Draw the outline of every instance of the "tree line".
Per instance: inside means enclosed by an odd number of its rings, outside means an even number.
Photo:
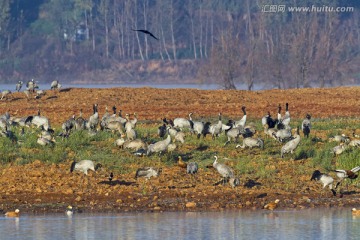
[[[300,0],[269,1],[263,0],[226,1],[212,0],[28,0],[0,0],[0,80],[24,78],[30,75],[47,77],[52,76],[76,75],[85,72],[104,71],[115,68],[124,70],[126,78],[136,78],[138,66],[131,68],[132,61],[144,66],[156,62],[170,64],[177,67],[177,78],[185,72],[194,78],[206,82],[216,82],[226,89],[234,89],[237,83],[243,83],[250,91],[257,83],[278,88],[322,87],[357,83],[359,76],[358,72],[360,40],[359,13],[360,5],[357,1],[331,0],[320,0],[316,1]],[[352,7],[352,11],[334,12],[316,11],[312,12],[301,11],[297,12],[289,11],[289,7],[313,7],[329,6]],[[147,35],[132,29],[146,29],[153,33],[159,40]],[[189,60],[191,64],[190,71],[186,71]]]

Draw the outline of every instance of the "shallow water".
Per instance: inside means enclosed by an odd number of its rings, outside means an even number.
[[[192,212],[146,213],[98,214],[75,213],[71,218],[61,214],[29,215],[23,214],[19,219],[0,217],[0,239],[106,239],[292,239],[358,239],[360,235],[360,217],[352,217],[350,209],[310,209],[298,211],[233,211],[196,213]]]

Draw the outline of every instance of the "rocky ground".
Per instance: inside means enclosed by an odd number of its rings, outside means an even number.
[[[24,165],[9,164],[0,168],[0,212],[19,208],[23,212],[62,212],[67,205],[73,205],[77,211],[98,211],[102,212],[119,211],[218,211],[224,209],[261,209],[266,203],[280,198],[279,208],[303,209],[322,206],[331,207],[340,206],[351,207],[360,205],[359,198],[360,192],[355,184],[350,184],[347,190],[344,183],[343,193],[333,197],[330,192],[322,189],[319,183],[311,182],[308,170],[292,175],[295,171],[303,166],[305,160],[296,161],[269,158],[268,170],[276,170],[274,176],[265,180],[252,178],[251,176],[241,177],[241,185],[234,189],[227,185],[213,185],[218,179],[214,179],[214,169],[201,169],[195,178],[186,175],[184,170],[175,165],[163,168],[162,175],[147,182],[142,179],[134,180],[134,173],[116,174],[112,182],[107,179],[108,172],[105,167],[96,174],[92,173],[87,177],[80,173],[70,174],[69,169],[71,159],[61,164],[45,164],[39,161]],[[23,116],[37,114],[37,109],[41,109],[41,114],[50,118],[53,126],[59,127],[62,122],[83,109],[84,117],[90,116],[93,103],[98,103],[100,115],[104,113],[106,105],[110,109],[114,104],[125,113],[137,113],[141,121],[160,121],[164,117],[172,118],[181,116],[186,117],[189,112],[194,112],[194,117],[214,117],[220,112],[230,118],[241,118],[241,106],[246,105],[248,112],[248,116],[253,119],[260,118],[268,111],[275,115],[279,103],[289,102],[292,118],[303,118],[308,112],[315,118],[329,118],[356,117],[360,115],[360,88],[354,87],[343,88],[319,89],[274,90],[250,92],[246,91],[212,91],[188,89],[117,88],[111,89],[67,89],[61,92],[49,91],[40,99],[27,99],[23,93],[15,93],[8,99],[0,101],[0,113],[8,112],[13,116]]]

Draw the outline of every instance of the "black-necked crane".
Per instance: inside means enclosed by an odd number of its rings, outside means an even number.
[[[303,120],[302,125],[302,130],[305,138],[306,137],[308,138],[310,133],[311,127],[311,116],[308,114],[307,114],[305,119]]]
[[[336,192],[333,188],[333,185],[334,179],[330,176],[324,173],[322,173],[318,170],[315,170],[312,175],[311,179],[309,180],[313,180],[318,181],[323,184],[323,188],[325,188],[327,185],[331,191],[334,197],[335,195],[336,197]]]
[[[246,123],[247,118],[246,107],[244,106],[243,105],[241,109],[243,113],[243,117],[238,121],[235,121],[234,125],[236,126],[234,127],[238,127],[240,126],[244,128]]]
[[[48,118],[45,117],[40,115],[40,108],[37,115],[29,116],[26,118],[25,123],[26,124],[30,123],[31,124],[37,126],[38,128],[42,127],[47,131],[51,130],[50,122]]]
[[[360,166],[356,166],[350,170],[345,170],[341,169],[331,170],[334,171],[339,179],[335,187],[336,190],[339,185],[340,185],[343,180],[347,178],[352,180],[357,178],[358,176],[357,172],[360,170]]]

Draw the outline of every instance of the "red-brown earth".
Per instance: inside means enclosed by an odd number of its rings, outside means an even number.
[[[105,166],[97,174],[91,173],[87,179],[80,173],[70,174],[69,169],[72,158],[61,164],[46,164],[39,161],[24,165],[10,164],[2,166],[0,172],[0,210],[12,210],[18,207],[23,212],[52,212],[63,211],[67,205],[74,205],[78,211],[214,211],[226,209],[260,209],[267,202],[280,199],[279,207],[297,209],[321,206],[356,206],[360,204],[359,199],[360,193],[355,185],[350,185],[347,194],[331,197],[330,192],[323,191],[319,183],[310,182],[309,169],[298,172],[307,159],[295,161],[288,158],[283,159],[270,156],[265,169],[269,169],[274,176],[265,180],[252,178],[251,173],[240,177],[241,185],[233,190],[229,185],[214,186],[214,169],[201,169],[195,179],[190,178],[183,170],[176,166],[164,166],[162,176],[150,180],[151,184],[134,180],[134,172],[123,174],[115,173],[114,181],[110,184],[107,180],[108,172]],[[220,111],[226,118],[238,119],[242,117],[241,106],[246,105],[250,120],[260,119],[268,111],[275,115],[278,103],[289,102],[292,119],[301,119],[309,112],[313,118],[352,118],[360,116],[360,87],[342,87],[326,89],[304,89],[249,91],[204,90],[186,89],[122,88],[102,89],[67,89],[61,92],[47,91],[46,95],[39,99],[27,99],[23,93],[13,93],[11,97],[0,102],[0,113],[9,112],[11,116],[35,115],[40,108],[41,114],[48,117],[55,128],[59,128],[61,123],[82,109],[85,117],[92,115],[92,103],[98,103],[100,116],[105,112],[105,106],[111,108],[114,104],[125,113],[137,113],[140,121],[150,120],[159,125],[162,118],[187,117],[189,112],[194,112],[193,118],[215,118]],[[241,154],[251,154],[255,151],[241,151],[233,157],[241,159]],[[142,166],[140,157],[138,163],[127,167],[133,169]],[[178,151],[185,151],[192,146],[185,145]],[[114,152],[123,151],[114,147]],[[325,135],[320,130],[318,135]]]

